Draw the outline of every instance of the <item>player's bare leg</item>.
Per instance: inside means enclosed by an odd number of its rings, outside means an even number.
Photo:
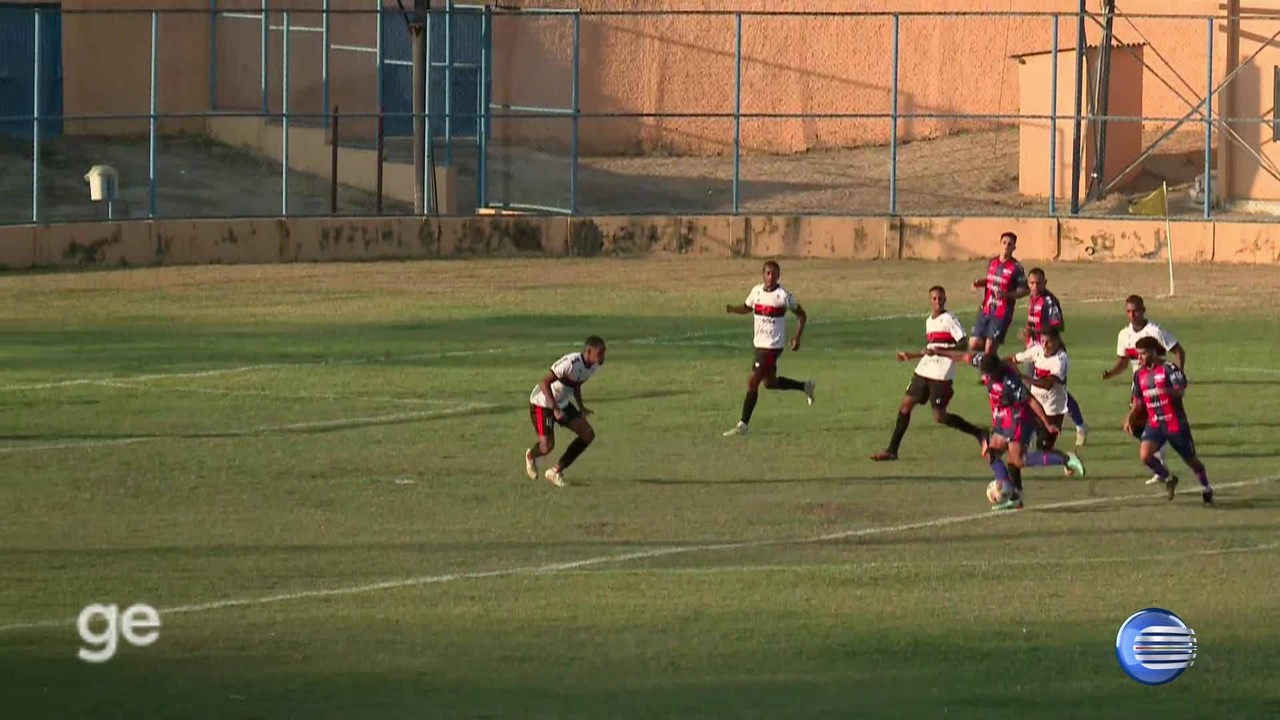
[[[1169,501],[1174,498],[1176,487],[1179,481],[1177,476],[1170,472],[1160,456],[1159,451],[1162,445],[1153,441],[1142,441],[1140,447],[1140,458],[1153,472],[1155,478],[1164,483]]]
[[[1146,425],[1133,425],[1131,428],[1131,433],[1135,439],[1139,441],[1141,447],[1144,443],[1142,435]],[[1163,476],[1156,472],[1144,483],[1150,485],[1167,482],[1167,474]],[[1165,457],[1162,448],[1157,448],[1154,452],[1155,458],[1163,465],[1165,461]],[[1150,467],[1144,457],[1143,462]]]
[[[1055,449],[1057,435],[1049,433],[1047,428],[1041,423],[1037,422],[1037,437],[1036,449],[1026,452],[1025,467],[1063,466],[1064,474],[1069,477],[1078,475],[1082,477],[1086,475],[1086,469],[1083,463],[1075,453],[1065,452]],[[1060,433],[1062,416],[1053,416],[1054,427]]]
[[[1193,471],[1201,487],[1202,501],[1206,507],[1214,507],[1213,491],[1210,486],[1205,465],[1199,460],[1197,456],[1193,455],[1190,458],[1184,457],[1184,460]]]
[[[735,427],[723,433],[725,437],[746,435],[750,420],[758,400],[758,389],[764,376],[759,372],[752,372],[748,379],[747,390],[743,403],[742,412],[739,421]]]
[[[1067,410],[1069,415],[1076,430],[1076,446],[1081,447],[1087,444],[1087,437],[1088,429],[1078,402],[1072,394],[1068,391],[1067,398]]]
[[[898,453],[901,442],[909,426],[912,412],[917,403],[909,396],[903,396],[893,433],[886,449],[870,456],[873,461],[892,461],[898,459]]]
[[[594,440],[595,436],[594,430],[585,417],[577,417],[569,422],[568,427],[577,435],[554,466],[546,471],[545,478],[554,485],[564,487],[563,473]]]
[[[984,449],[987,439],[984,431],[958,415],[950,412],[944,408],[936,406],[932,408],[935,422],[960,431],[975,438]]]
[[[553,436],[548,435],[539,437],[539,441],[526,451],[525,459],[526,465],[526,473],[530,479],[537,480],[539,475],[538,460],[547,455],[554,449],[555,444]]]

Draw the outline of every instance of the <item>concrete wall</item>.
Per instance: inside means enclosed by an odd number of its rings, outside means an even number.
[[[1029,218],[892,218],[787,216],[581,217],[504,216],[500,217],[295,218],[276,220],[148,221],[0,227],[0,268],[157,265],[528,256],[579,257],[676,254],[721,257],[789,257],[793,258],[962,260],[989,257],[997,251],[999,234],[1007,229],[1019,233],[1019,256],[1024,262],[1138,260],[1167,263],[1169,241],[1162,221]],[[1174,222],[1174,263],[1210,263],[1280,264],[1280,227],[1258,223]]]

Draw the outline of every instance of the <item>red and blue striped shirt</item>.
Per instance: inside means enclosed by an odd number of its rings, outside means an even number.
[[[1134,374],[1132,388],[1132,398],[1142,401],[1147,413],[1147,426],[1156,428],[1169,433],[1178,433],[1190,427],[1181,398],[1174,396],[1173,391],[1187,388],[1187,380],[1181,369],[1171,363],[1161,362],[1152,367],[1140,367]]]

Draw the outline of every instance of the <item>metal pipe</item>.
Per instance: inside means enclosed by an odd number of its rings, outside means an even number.
[[[1105,182],[1107,136],[1110,120],[1106,119],[1109,105],[1112,44],[1114,33],[1115,0],[1104,0],[1105,19],[1099,57],[1097,99],[1095,103],[1096,114],[1102,118],[1098,120],[1095,161],[1089,184],[1092,190],[1091,196],[1096,200],[1103,197],[1102,192]]]
[[[330,0],[322,0],[322,51],[321,64],[322,108],[329,108],[330,102]],[[328,116],[325,120],[327,125]]]
[[[889,201],[889,211],[891,215],[897,215],[897,167],[898,143],[899,71],[900,29],[900,17],[896,13],[893,17],[892,32],[891,69],[891,135],[890,158]]]
[[[1079,186],[1081,167],[1081,136],[1083,79],[1086,41],[1085,28],[1086,0],[1080,0],[1077,16],[1076,51],[1075,61],[1076,67],[1074,94],[1074,114],[1073,123],[1071,192],[1070,211],[1071,215],[1078,215],[1080,207]]]
[[[33,9],[34,13],[33,87],[32,144],[32,174],[31,219],[33,224],[38,223],[40,218],[39,188],[40,162],[40,125],[41,103],[40,87],[41,81],[41,18],[42,10],[38,7]]]
[[[445,76],[444,99],[445,110],[444,119],[445,149],[445,166],[452,166],[452,114],[453,106],[452,102],[453,70],[453,39],[452,35],[453,21],[453,0],[447,0],[446,5],[444,36]],[[431,74],[428,70],[428,79]]]
[[[1212,153],[1213,101],[1214,86],[1213,77],[1213,50],[1214,18],[1208,18],[1207,23],[1207,44],[1205,114],[1204,176],[1203,216],[1206,220],[1212,218]]]
[[[484,25],[485,31],[485,39],[482,51],[482,61],[484,66],[485,82],[482,89],[484,94],[483,114],[480,119],[483,123],[484,151],[481,159],[484,167],[482,193],[485,207],[488,207],[489,191],[488,154],[491,131],[491,124],[493,61],[493,20],[491,7],[486,4]]]
[[[425,215],[425,188],[427,147],[428,143],[424,137],[430,134],[425,126],[427,119],[426,113],[425,80],[427,57],[424,23],[421,8],[424,0],[415,0],[415,16],[410,28],[412,34],[413,50],[412,90],[413,120],[414,206],[414,214]]]
[[[150,58],[149,109],[150,114],[149,121],[149,218],[155,218],[157,210],[157,132],[158,110],[158,37],[159,11],[153,11],[151,17]]]
[[[281,215],[288,217],[288,191],[290,128],[289,103],[290,87],[289,78],[290,58],[290,24],[289,11],[285,10],[283,14],[282,49],[282,116],[281,199]]]
[[[376,25],[375,61],[376,67],[376,100],[379,122],[381,123],[384,110],[384,80],[383,76],[384,68],[383,38],[384,28],[384,13],[382,0],[373,0],[377,4]]]
[[[385,129],[383,116],[379,116],[376,121],[376,131],[375,148],[376,158],[375,181],[375,209],[378,214],[383,213],[383,167],[385,152],[384,145]]]
[[[331,184],[330,207],[331,215],[337,215],[338,199],[338,177],[340,140],[339,129],[339,107],[335,105],[332,111],[331,136]]]
[[[1057,179],[1056,175],[1057,129],[1058,71],[1059,17],[1055,14],[1052,19],[1051,64],[1050,131],[1049,156],[1049,187],[1048,212],[1050,216],[1056,215],[1056,201]]]
[[[487,92],[489,67],[488,60],[488,50],[490,42],[490,25],[491,19],[490,6],[486,5],[483,9],[481,31],[481,55],[480,72],[478,78],[476,131],[477,139],[477,208],[487,207],[487,115],[488,111]]]
[[[742,79],[742,13],[735,13],[735,72],[733,126],[733,151],[732,210],[734,214],[738,214],[740,210],[740,167],[741,145],[741,101]]]
[[[209,87],[209,107],[211,111],[217,109],[217,37],[218,15],[217,0],[210,0],[210,50],[209,54],[210,60]]]
[[[430,59],[432,55],[430,25],[431,27],[431,15],[429,8],[424,11],[424,19],[422,33],[423,38],[422,73],[422,91],[424,99],[424,172],[425,176],[424,183],[425,188],[424,205],[428,214],[434,214],[438,209],[436,201],[434,150],[434,138],[431,127],[433,103],[430,91]],[[430,4],[424,1],[422,5],[426,6]]]
[[[575,14],[573,20],[572,75],[571,100],[572,115],[571,126],[571,134],[570,201],[570,214],[577,214],[578,204],[579,127],[580,99],[580,46],[581,14]]]
[[[268,68],[269,46],[269,13],[268,6],[269,0],[261,0],[261,19],[260,42],[261,47],[260,58],[260,86],[262,115],[269,114],[269,87]]]

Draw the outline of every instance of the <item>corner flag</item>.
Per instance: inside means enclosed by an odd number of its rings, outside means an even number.
[[[1168,258],[1169,272],[1169,297],[1173,297],[1174,291],[1172,239],[1169,216],[1167,183],[1162,181],[1162,186],[1145,197],[1132,203],[1129,208],[1129,214],[1134,215],[1153,216],[1157,217],[1161,216],[1165,217],[1166,233],[1166,253]]]

